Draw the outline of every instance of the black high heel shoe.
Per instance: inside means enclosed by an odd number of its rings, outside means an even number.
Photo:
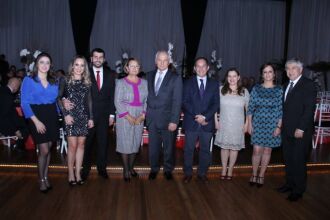
[[[76,180],[69,180],[68,183],[71,187],[77,185],[77,184]]]
[[[134,177],[138,177],[139,175],[133,168],[130,172],[131,176]]]
[[[40,179],[40,184],[39,182],[40,186],[39,189],[41,193],[47,194],[46,193],[48,192],[48,188],[47,187],[44,179]]]
[[[52,190],[53,188],[48,179],[48,177],[46,177],[44,178],[47,189],[48,190]]]
[[[125,171],[124,169],[123,174],[123,178],[125,182],[130,182],[130,176],[131,176],[129,171]]]
[[[257,181],[258,177],[256,176],[251,176],[249,182],[250,186],[253,186],[257,184]]]
[[[256,182],[258,188],[261,188],[264,184],[264,177],[262,177],[258,176],[257,180],[257,184]]]

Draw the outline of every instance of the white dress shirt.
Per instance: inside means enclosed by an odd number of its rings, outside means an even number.
[[[285,96],[284,100],[286,100],[287,94],[289,90],[291,82],[293,82],[293,87],[291,88],[295,88],[294,87],[297,83],[301,77],[302,76],[301,74],[298,78],[293,81],[290,80],[290,81],[287,87],[285,92]]]
[[[202,79],[204,84],[204,91],[206,89],[207,77],[206,76],[202,77],[201,77],[197,75],[198,88],[200,89],[201,81],[200,79]]]
[[[158,79],[160,76],[160,72],[162,72],[162,77],[160,85],[162,84],[162,82],[164,79],[168,70],[169,69],[165,69],[164,71],[157,70],[156,77],[155,75],[154,87],[156,87],[156,83]]]

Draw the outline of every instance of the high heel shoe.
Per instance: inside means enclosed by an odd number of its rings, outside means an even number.
[[[71,187],[77,185],[77,182],[74,180],[69,180],[68,183]]]
[[[258,188],[261,188],[264,184],[264,177],[262,177],[258,176],[257,181],[256,183]]]
[[[225,175],[221,175],[220,178],[221,180],[225,180],[227,176]]]
[[[130,182],[130,176],[131,176],[129,171],[125,171],[124,169],[123,174],[123,178],[125,182]]]
[[[130,171],[130,175],[133,177],[138,177],[139,176],[137,172],[133,169]]]
[[[48,191],[46,184],[44,179],[40,179],[39,183],[40,185],[39,189],[41,193],[42,193],[46,194]]]
[[[80,180],[78,180],[77,179],[76,184],[81,186],[82,184],[83,186],[84,182],[81,178]]]
[[[47,189],[48,190],[52,190],[53,187],[52,186],[49,181],[48,177],[46,177],[44,178]]]
[[[258,177],[256,176],[251,176],[249,182],[250,186],[253,186],[257,184],[257,181]]]

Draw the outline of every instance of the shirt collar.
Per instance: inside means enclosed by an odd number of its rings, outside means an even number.
[[[290,80],[290,83],[293,82],[293,85],[297,85],[296,84],[302,76],[302,73],[298,78],[293,81]]]
[[[96,71],[100,71],[101,74],[103,71],[103,66],[99,68],[97,68],[93,66],[93,70],[96,74]]]
[[[166,74],[168,70],[168,68],[162,71],[159,71],[161,70],[157,69],[157,74],[159,74],[161,72],[164,74]]]

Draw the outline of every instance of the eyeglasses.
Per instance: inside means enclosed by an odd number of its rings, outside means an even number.
[[[138,65],[129,65],[128,67],[133,69],[134,68],[139,69],[141,67]]]

